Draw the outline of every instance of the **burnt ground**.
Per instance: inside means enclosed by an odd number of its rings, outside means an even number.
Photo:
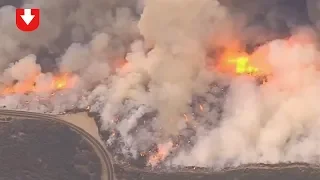
[[[280,164],[275,166],[265,165],[258,165],[248,168],[241,168],[233,170],[218,172],[196,172],[192,171],[188,172],[164,173],[160,173],[144,172],[137,170],[127,169],[122,167],[116,166],[115,169],[115,173],[118,179],[125,180],[316,180],[320,179],[320,172],[318,168],[312,167],[306,164]]]
[[[21,120],[0,120],[0,180],[85,180],[100,180],[102,171],[100,159],[90,144],[79,134],[66,125],[50,121],[40,120],[25,119]]]
[[[136,160],[131,160],[126,163],[119,163],[114,159],[114,171],[115,177],[119,180],[268,180],[272,179],[277,180],[316,180],[320,179],[320,167],[316,165],[312,165],[303,163],[287,163],[271,165],[265,164],[251,164],[236,168],[217,171],[205,168],[191,167],[171,168],[158,170],[156,169],[151,170],[144,166],[145,160],[144,158]],[[100,126],[98,114],[93,113],[89,113],[90,117],[94,117],[98,127]],[[107,139],[110,133],[105,131],[99,130],[102,138]],[[109,152],[111,153],[113,158],[117,157],[117,154],[112,147],[108,147]]]
[[[79,134],[69,127],[63,124],[51,121],[26,119],[0,119],[0,180],[34,180],[38,179],[45,180],[100,180],[102,170],[101,165],[101,161],[91,145]],[[143,168],[137,164],[133,163],[123,164],[115,163],[114,166],[115,177],[119,180],[259,180],[268,180],[272,179],[279,180],[316,180],[320,179],[320,167],[307,164],[288,164],[266,165],[261,164],[249,165],[233,169],[227,169],[220,171],[215,171],[208,169],[189,167],[182,168],[178,171],[168,170],[157,171]],[[104,132],[100,131],[100,135],[104,137]]]

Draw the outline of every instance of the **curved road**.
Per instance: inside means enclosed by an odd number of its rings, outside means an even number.
[[[102,179],[105,180],[114,180],[114,170],[112,160],[109,155],[108,153],[102,145],[93,137],[88,133],[75,125],[60,119],[57,117],[53,115],[37,113],[33,112],[21,111],[11,110],[7,110],[1,109],[0,112],[0,117],[17,118],[42,120],[49,121],[53,121],[66,125],[80,135],[81,135],[88,141],[94,149],[101,160],[102,168]]]

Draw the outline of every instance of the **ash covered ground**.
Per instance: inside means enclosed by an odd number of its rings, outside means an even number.
[[[66,113],[82,109],[90,112],[96,116],[102,136],[118,163],[135,165],[137,167],[153,169],[173,169],[186,166],[216,169],[222,169],[249,164],[305,163],[318,164],[320,159],[319,142],[320,110],[317,99],[320,88],[319,79],[319,55],[317,30],[309,20],[306,1],[300,0],[238,1],[194,0],[94,0],[90,1],[80,0],[28,0],[3,3],[0,10],[0,37],[3,41],[0,45],[0,104],[3,108],[24,110],[55,114]],[[15,26],[15,6],[28,7],[37,7],[41,9],[41,23],[39,29],[30,33],[20,32]],[[267,81],[260,81],[259,77],[267,77]],[[236,63],[245,61],[245,65],[241,66]]]

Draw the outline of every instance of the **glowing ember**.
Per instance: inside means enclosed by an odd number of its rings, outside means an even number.
[[[202,112],[204,111],[204,109],[202,105],[200,103],[199,107]]]
[[[158,144],[158,149],[157,153],[149,157],[148,164],[152,165],[150,166],[154,166],[156,165],[165,159],[169,154],[173,146],[173,142],[171,141],[168,142],[163,144]]]
[[[188,123],[189,120],[187,115],[185,113],[184,116],[185,121],[187,121]]]
[[[116,59],[113,64],[113,66],[112,64],[113,69],[117,71],[117,70],[121,70],[125,69],[128,64],[128,61],[125,59],[119,58],[121,59]]]

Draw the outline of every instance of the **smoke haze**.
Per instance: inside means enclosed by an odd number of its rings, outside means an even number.
[[[41,11],[41,24],[39,29],[31,33],[22,33],[15,28],[15,7],[7,5],[0,8],[0,67],[1,71],[0,88],[6,93],[0,97],[0,105],[4,108],[59,114],[74,109],[85,109],[99,113],[101,117],[102,129],[113,133],[106,142],[111,147],[118,147],[117,152],[129,160],[147,156],[147,164],[154,167],[161,163],[172,166],[196,166],[220,168],[250,163],[302,162],[320,163],[320,134],[317,130],[320,126],[320,108],[317,104],[320,87],[319,79],[319,55],[317,34],[308,22],[305,10],[297,10],[301,5],[292,5],[298,2],[292,1],[279,5],[277,1],[259,2],[236,1],[196,0],[95,0],[62,0],[50,1],[27,0],[22,3],[21,7],[39,7]],[[271,76],[265,84],[257,84],[255,77],[247,76],[229,76],[214,69],[208,68],[208,63],[219,61],[218,56],[209,54],[220,48],[244,51],[250,45],[254,46],[250,57],[253,64]],[[156,151],[151,150],[154,146]]]

